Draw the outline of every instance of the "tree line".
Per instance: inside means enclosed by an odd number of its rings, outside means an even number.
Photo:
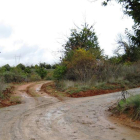
[[[10,66],[9,64],[3,65],[5,66],[0,67],[0,78],[4,80],[6,83],[15,82],[20,82],[37,81],[45,78],[49,78],[48,79],[50,78],[46,76],[51,72],[51,70],[55,69],[57,65],[56,64],[54,65],[46,64],[45,62],[43,63],[39,63],[38,65],[36,64],[37,65],[26,66],[23,64],[21,64],[21,63],[16,66]]]

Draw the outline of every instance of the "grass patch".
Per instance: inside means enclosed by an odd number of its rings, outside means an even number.
[[[136,96],[132,96],[128,98],[125,100],[120,100],[117,106],[118,107],[116,107],[112,110],[115,111],[121,114],[122,113],[126,114],[127,115],[133,119],[134,120],[140,120],[140,95],[134,95]]]
[[[16,104],[22,103],[21,102],[21,96],[11,96],[10,98],[10,102]]]
[[[93,89],[93,85],[92,87],[91,83],[87,82],[88,83],[78,81],[74,81],[64,80],[63,81],[55,82],[55,88],[59,90],[60,91],[71,94],[83,91],[85,91]]]
[[[51,83],[46,83],[42,85],[41,90],[46,93],[52,96],[56,97],[61,100],[63,100],[63,97],[67,96],[66,95],[66,93],[62,91],[58,90],[58,87],[57,89],[54,82],[49,82]]]
[[[103,82],[95,83],[91,81],[90,82],[86,82],[74,81],[62,80],[64,81],[55,82],[55,87],[53,87],[57,89],[57,90],[65,92],[69,94],[72,94],[80,92],[85,92],[90,90],[94,91],[101,90],[120,90],[125,87],[127,87],[123,85],[126,85],[121,83],[122,82],[118,82],[116,81],[115,83]]]

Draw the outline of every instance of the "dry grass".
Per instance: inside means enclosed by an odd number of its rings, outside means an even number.
[[[22,103],[21,102],[21,96],[11,96],[10,98],[10,102],[16,104]]]
[[[27,91],[26,91],[30,96],[35,97],[40,97],[40,95],[36,93],[32,87],[34,85],[30,85],[32,86],[27,87]]]
[[[134,121],[138,120],[139,122],[140,120],[140,95],[130,95],[127,99],[126,97],[124,101],[124,98],[119,101],[119,102],[114,104],[114,105],[109,108],[109,112],[110,110],[113,114],[113,115],[118,117],[119,115],[120,119],[123,115],[124,116],[130,120],[132,119]]]
[[[63,100],[64,97],[66,97],[66,93],[62,91],[60,91],[57,89],[56,88],[54,82],[49,82],[51,83],[46,83],[42,85],[41,90],[46,93],[59,99],[59,100]]]

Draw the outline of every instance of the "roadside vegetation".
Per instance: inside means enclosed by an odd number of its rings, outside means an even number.
[[[0,67],[0,78],[4,78],[2,79],[7,83],[11,83],[15,82],[16,83],[25,82],[29,82],[42,80],[46,79],[45,80],[49,79],[50,81],[53,77],[52,76],[52,72],[55,67],[55,65],[45,64],[47,63],[41,63],[37,65],[37,64],[33,66],[34,65],[28,66],[26,66],[20,63],[16,66],[10,66],[9,64],[3,65],[5,66]]]
[[[25,82],[31,82],[43,80],[52,80],[53,78],[53,71],[56,66],[57,65],[52,65],[44,63],[40,63],[39,65],[31,66],[26,66],[22,64],[18,64],[17,66],[10,66],[9,64],[3,65],[5,66],[0,67],[0,106],[7,106],[16,104],[21,103],[21,97],[16,95],[14,95],[14,88],[15,84],[19,84]],[[30,88],[29,90],[29,94],[30,92],[31,96],[38,96],[35,92],[34,94]]]
[[[12,86],[10,86],[4,82],[3,78],[1,78],[0,81],[0,107],[7,106],[11,105],[12,103],[10,100],[10,98],[13,93],[14,87]]]
[[[113,114],[119,116],[117,115],[121,115],[124,114],[130,118],[132,118],[132,120],[139,120],[140,122],[140,95],[134,95],[136,96],[131,95],[131,96],[125,99],[121,99],[117,104],[117,105],[110,108],[110,110]]]
[[[131,17],[134,21],[133,31],[125,30],[125,36],[121,35],[117,41],[118,47],[115,51],[115,55],[109,59],[103,52],[100,48],[96,34],[94,28],[86,23],[80,27],[71,30],[71,32],[66,41],[63,45],[64,49],[64,55],[61,59],[61,63],[58,65],[54,71],[55,87],[60,91],[65,92],[72,97],[78,97],[89,96],[97,95],[101,93],[111,92],[119,90],[126,90],[130,88],[139,87],[140,85],[140,26],[140,2],[136,0],[117,0],[118,3],[122,4],[122,8],[125,14]],[[129,102],[130,106],[135,103],[139,104],[140,101],[137,95],[131,99],[131,103]],[[111,0],[107,0],[102,3],[105,7]],[[132,112],[135,114],[139,108],[134,107]],[[138,120],[137,115],[135,115],[135,118]],[[128,107],[128,104],[125,105]],[[128,99],[126,102],[130,100]],[[130,107],[130,111],[132,108]]]
[[[127,90],[127,89],[136,87],[140,86],[140,62],[139,58],[136,62],[130,61],[130,55],[125,54],[119,55],[121,54],[117,54],[117,55],[110,58],[107,57],[100,48],[96,34],[93,28],[93,26],[90,26],[86,23],[81,27],[71,30],[70,36],[66,42],[63,46],[65,51],[64,56],[65,57],[61,58],[61,62],[56,68],[54,71],[53,75],[55,80],[55,85],[56,89],[60,91],[65,92],[69,95],[67,96],[76,97],[90,96],[97,95],[103,93],[107,93],[117,91],[123,90],[123,89]],[[127,59],[124,59],[124,55],[126,56],[127,55]]]

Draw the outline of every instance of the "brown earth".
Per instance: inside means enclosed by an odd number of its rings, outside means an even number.
[[[67,98],[62,101],[54,97],[50,96],[42,91],[40,91],[42,85],[47,82],[42,81],[38,83],[30,83],[22,85],[17,86],[15,92],[22,97],[22,104],[12,106],[0,109],[0,140],[140,140],[140,130],[132,128],[120,123],[121,121],[110,118],[111,114],[107,111],[110,105],[120,98],[120,92],[90,97],[78,98]],[[40,95],[37,97],[32,97],[26,93],[27,90],[33,92]],[[129,90],[132,94],[136,94],[140,93],[140,87],[135,89]]]
[[[10,95],[15,93],[14,92],[15,87],[13,86],[9,86],[11,87],[6,88],[3,92],[5,99],[0,99],[0,107],[4,107],[8,106],[15,105],[15,103],[11,103],[9,97],[10,99]]]

